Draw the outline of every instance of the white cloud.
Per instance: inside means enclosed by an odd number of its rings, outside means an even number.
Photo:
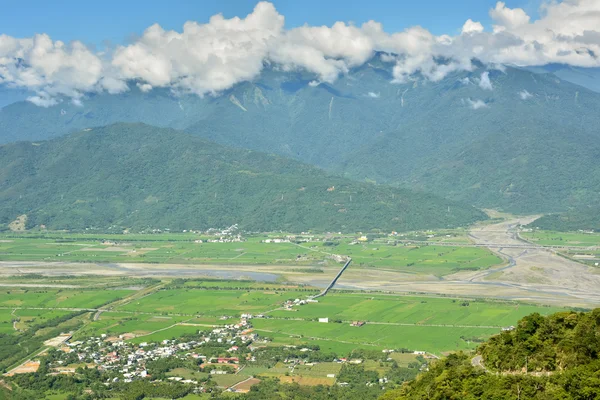
[[[59,102],[60,101],[55,98],[51,97],[47,94],[43,93],[40,93],[39,95],[27,97],[27,101],[28,101],[38,106],[43,107],[49,107],[58,104]]]
[[[439,81],[455,71],[473,71],[472,59],[478,59],[496,69],[501,69],[504,64],[537,65],[559,63],[585,67],[600,67],[600,0],[565,0],[545,2],[540,10],[540,18],[534,21],[520,8],[511,9],[500,0],[490,12],[494,29],[486,31],[480,22],[467,20],[458,35],[435,35],[418,25],[399,32],[387,33],[379,22],[370,21],[358,26],[340,21],[330,26],[304,26],[284,30],[284,18],[270,2],[260,2],[248,16],[228,19],[216,14],[207,22],[186,22],[181,31],[168,31],[157,25],[151,26],[134,42],[108,53],[95,53],[79,42],[66,44],[43,34],[21,39],[0,34],[0,84],[28,89],[35,93],[30,100],[45,107],[57,103],[52,99],[66,97],[80,103],[87,92],[119,93],[128,90],[127,82],[134,79],[142,90],[158,87],[168,87],[179,93],[216,94],[240,82],[256,79],[266,64],[287,71],[300,69],[314,74],[314,83],[333,82],[354,67],[364,64],[377,52],[382,52],[381,61],[393,64],[393,82],[408,82],[416,74],[433,81]],[[492,89],[489,75],[482,75],[479,84],[484,89]]]
[[[514,29],[529,23],[530,18],[523,9],[519,8],[512,9],[508,8],[504,2],[499,1],[494,9],[490,10],[490,17],[497,23],[494,26],[494,31],[499,32],[508,29]]]
[[[484,101],[479,99],[473,100],[469,98],[466,101],[468,105],[471,109],[476,110],[489,107]]]
[[[152,90],[153,89],[152,85],[146,83],[144,84],[138,82],[136,85],[142,92],[148,92]]]
[[[526,90],[523,90],[519,92],[519,95],[522,100],[526,100],[534,96]]]
[[[468,19],[465,23],[462,28],[462,34],[479,33],[483,32],[484,31],[484,27],[483,26],[480,22],[476,22],[470,19]]]
[[[493,86],[490,80],[488,71],[484,71],[481,75],[479,83],[479,87],[485,90],[493,90]]]
[[[368,97],[373,98],[378,98],[380,97],[380,93],[370,92],[368,92],[367,95]]]
[[[112,65],[121,72],[121,77],[127,79],[137,79],[155,87],[169,87],[202,95],[216,92],[229,88],[240,81],[251,80],[259,75],[263,67],[264,60],[268,58],[270,41],[282,34],[284,17],[277,12],[271,3],[263,2],[257,4],[253,12],[244,18],[225,19],[221,14],[211,17],[208,23],[186,22],[182,32],[166,31],[156,24],[147,29],[139,40],[128,46],[122,46],[117,49],[112,60]]]

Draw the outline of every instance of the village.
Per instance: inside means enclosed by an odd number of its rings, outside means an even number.
[[[51,349],[40,355],[39,360],[30,361],[6,375],[11,376],[15,374],[37,372],[43,365],[50,375],[69,375],[92,369],[97,370],[104,385],[108,388],[114,385],[145,379],[154,382],[168,382],[192,385],[195,393],[210,391],[216,387],[215,378],[225,375],[237,375],[246,368],[252,368],[261,356],[276,348],[271,345],[269,338],[260,336],[254,331],[251,321],[256,318],[270,318],[266,315],[242,313],[236,323],[225,322],[238,317],[224,315],[220,318],[225,324],[199,331],[193,337],[181,337],[177,339],[165,339],[159,342],[141,341],[132,334],[111,335],[103,334],[83,340],[72,340],[72,333],[65,333],[45,342]],[[323,362],[328,365],[361,365],[364,360],[360,358],[336,357],[322,360],[316,348],[287,345],[280,349],[287,355],[278,362],[284,366],[286,376],[293,374],[295,370],[314,367]],[[239,379],[232,378],[231,385],[220,386],[219,390],[242,393],[248,392],[253,385],[261,382],[257,377],[241,375]],[[189,377],[190,373],[179,375],[168,370],[156,370],[156,364],[174,365],[173,372],[180,371],[179,365],[193,366],[189,370],[200,372],[197,377]],[[313,298],[288,300],[282,304],[282,309],[292,311],[298,307],[319,302]],[[342,387],[349,383],[337,381],[339,367],[330,370],[326,368],[323,377]],[[389,359],[394,350],[383,350],[384,358]],[[352,321],[351,326],[362,327],[365,321]],[[387,377],[381,377],[378,384],[387,384]],[[329,323],[329,318],[319,318],[319,322]],[[413,352],[420,355],[424,352]]]

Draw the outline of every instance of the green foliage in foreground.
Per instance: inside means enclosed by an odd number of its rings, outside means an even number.
[[[480,348],[486,368],[497,369],[498,374],[472,365],[471,357],[463,353],[454,354],[433,364],[428,371],[403,388],[386,393],[380,400],[437,399],[572,399],[581,400],[600,399],[600,308],[588,313],[558,313],[545,317],[535,314],[523,318],[514,331],[503,333],[492,338]],[[519,370],[524,367],[527,359],[527,370]]]
[[[0,224],[6,225],[22,214],[28,215],[28,226],[46,225],[49,229],[83,229],[87,227],[106,228],[114,226],[138,229],[155,228],[182,230],[216,228],[238,224],[243,229],[257,231],[285,230],[295,232],[312,229],[320,231],[402,230],[464,226],[487,217],[475,208],[429,195],[392,187],[356,182],[329,175],[317,168],[279,157],[247,150],[228,148],[181,132],[138,124],[118,124],[77,133],[51,141],[38,143],[23,142],[0,147]]]
[[[600,308],[588,313],[563,312],[544,317],[537,313],[532,314],[521,319],[515,329],[493,337],[486,343],[481,346],[480,351],[485,360],[487,367],[502,371],[526,368],[530,371],[561,371],[598,360],[600,353]]]
[[[391,391],[381,396],[379,400],[439,400],[452,399],[473,400],[478,399],[501,400],[505,399],[560,400],[591,400],[600,398],[600,362],[580,366],[559,374],[547,376],[539,376],[520,374],[495,375],[487,373],[471,365],[470,357],[465,354],[461,353],[452,355],[442,361],[435,363],[428,372],[423,374],[404,388]]]

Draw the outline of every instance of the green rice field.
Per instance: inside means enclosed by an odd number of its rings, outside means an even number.
[[[91,312],[83,318],[86,323],[75,334],[76,339],[103,334],[114,336],[126,334],[129,339],[137,343],[159,341],[170,339],[238,321],[241,313],[265,314],[268,318],[254,318],[252,322],[256,333],[270,340],[267,345],[317,345],[323,350],[346,354],[357,348],[380,350],[391,348],[406,348],[432,352],[437,354],[458,349],[472,349],[483,339],[499,332],[501,327],[513,325],[522,317],[533,312],[546,314],[559,310],[555,308],[510,302],[475,300],[430,296],[411,296],[335,291],[313,303],[294,307],[288,312],[281,307],[289,299],[304,299],[315,292],[294,287],[261,287],[262,283],[227,281],[193,280],[176,287],[153,285],[143,291],[129,290],[24,288],[1,288],[0,293],[0,333],[13,334],[12,318],[19,318],[18,329],[25,330],[44,320],[64,315],[70,309],[106,307],[102,313]],[[351,321],[366,321],[363,327],[350,326]],[[329,323],[316,322],[318,318],[329,318]]]
[[[579,246],[583,247],[600,246],[600,233],[567,232],[561,232],[538,230],[533,230],[535,231],[521,233],[521,236],[525,239],[540,245],[557,246]]]
[[[331,260],[331,253],[352,256],[355,264],[365,267],[382,268],[441,276],[462,270],[477,270],[500,264],[502,260],[487,250],[480,248],[435,246],[436,242],[452,241],[457,243],[466,242],[463,234],[445,234],[430,238],[426,236],[416,236],[424,241],[411,243],[400,242],[410,236],[394,238],[380,238],[366,242],[357,242],[355,237],[342,236],[329,239],[298,244],[290,243],[263,243],[271,236],[265,235],[249,236],[246,241],[231,243],[208,243],[207,238],[188,234],[139,235],[113,235],[67,234],[50,233],[39,236],[25,234],[0,236],[0,261],[48,261],[114,263],[207,264],[248,265],[319,266],[336,263]]]

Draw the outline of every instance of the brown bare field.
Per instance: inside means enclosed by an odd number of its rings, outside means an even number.
[[[335,383],[335,378],[322,378],[316,377],[294,376],[280,376],[280,383],[297,383],[301,385],[312,386],[323,385],[330,386]]]
[[[231,388],[237,392],[243,393],[246,393],[250,391],[251,387],[261,382],[261,380],[256,378],[252,378],[245,381],[243,381],[233,386]]]
[[[6,375],[8,376],[12,376],[16,374],[32,373],[37,372],[38,368],[39,370],[40,362],[38,361],[29,361],[25,363],[14,369]]]

